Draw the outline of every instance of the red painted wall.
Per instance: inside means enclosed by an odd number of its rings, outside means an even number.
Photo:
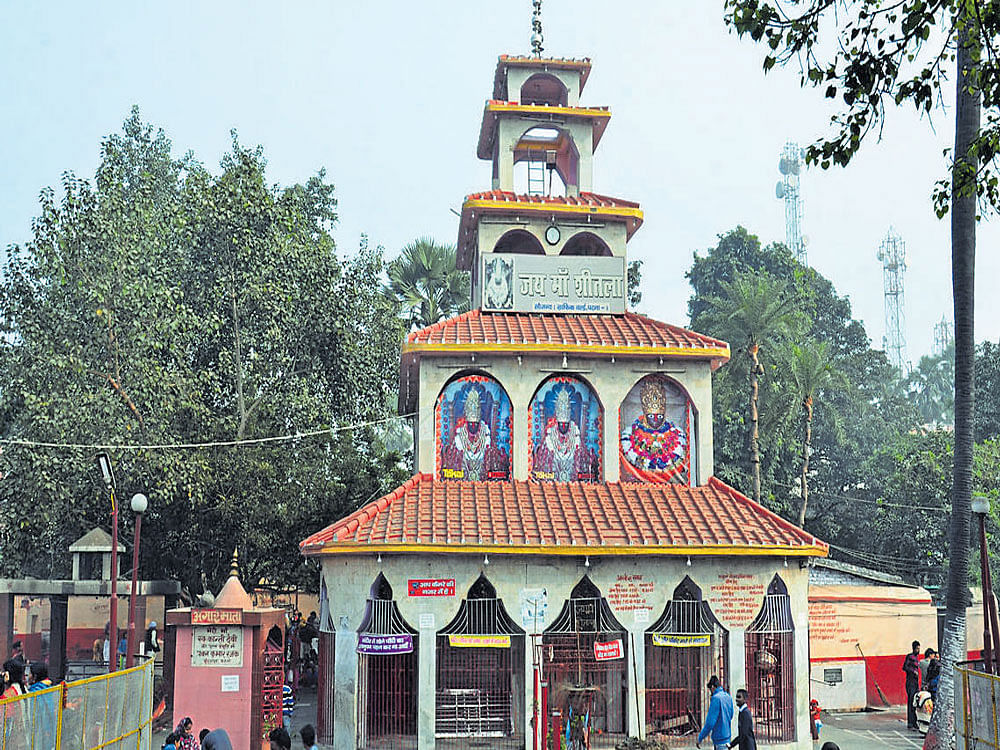
[[[906,654],[867,657],[866,682],[867,701],[869,706],[884,706],[876,687],[876,682],[889,703],[895,705],[906,705],[905,676],[902,670],[902,665]],[[981,651],[968,651],[968,659],[980,658]]]

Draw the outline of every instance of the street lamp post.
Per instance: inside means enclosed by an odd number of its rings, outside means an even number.
[[[129,608],[126,659],[125,665],[127,669],[133,665],[136,647],[136,626],[135,617],[138,577],[140,533],[142,516],[148,505],[148,499],[144,494],[138,493],[132,496],[130,505],[135,517],[131,587]]]
[[[971,511],[979,517],[981,573],[983,596],[984,626],[984,641],[983,656],[985,672],[992,674],[997,672],[1000,667],[1000,628],[996,604],[994,600],[988,553],[985,520],[990,508],[990,501],[988,497],[976,496],[972,498]]]
[[[112,537],[110,557],[110,584],[109,649],[108,669],[109,673],[114,671],[116,661],[118,636],[117,631],[117,579],[118,511],[115,493],[115,480],[110,456],[103,452],[97,454],[96,459],[111,500],[111,521]]]

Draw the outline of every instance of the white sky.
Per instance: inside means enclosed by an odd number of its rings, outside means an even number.
[[[229,146],[229,130],[236,127],[244,144],[265,146],[271,181],[287,185],[326,167],[340,201],[336,236],[342,252],[353,252],[362,231],[393,255],[408,241],[423,234],[453,244],[463,195],[489,188],[489,164],[474,156],[483,103],[490,96],[497,55],[529,52],[531,2],[349,2],[92,3],[8,3],[0,8],[0,247],[27,239],[41,188],[57,184],[64,169],[92,178],[102,137],[119,129],[134,102],[145,119],[165,129],[178,156],[189,149],[212,168]],[[783,203],[774,196],[779,151],[788,138],[806,144],[824,131],[830,112],[819,91],[799,88],[796,70],[761,73],[762,50],[727,33],[720,2],[544,0],[545,55],[591,57],[594,66],[582,103],[611,106],[613,118],[595,156],[595,191],[641,202],[647,220],[629,245],[630,256],[645,260],[643,313],[684,325],[689,288],[684,277],[694,251],[713,245],[716,235],[742,223],[766,241],[785,239]],[[948,112],[936,115],[937,133],[907,110],[892,115],[881,143],[871,140],[848,170],[809,170],[801,180],[810,262],[845,294],[877,343],[882,337],[882,275],[875,253],[890,224],[905,238],[910,264],[906,279],[907,337],[911,361],[932,349],[932,324],[951,313],[949,223],[934,218],[930,198],[933,182],[947,174],[942,152],[953,136]],[[992,288],[1000,273],[997,222],[979,230],[977,340],[1000,338],[1000,308]]]

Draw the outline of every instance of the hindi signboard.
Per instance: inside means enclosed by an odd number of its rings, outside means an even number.
[[[218,609],[211,608],[207,609],[191,609],[191,625],[237,625],[241,624],[242,618],[242,612],[238,609]]]
[[[652,633],[652,643],[654,646],[667,647],[705,647],[711,645],[711,634],[696,634],[684,635],[665,633]]]
[[[550,256],[489,253],[482,256],[482,310],[496,312],[565,313],[578,314],[624,314],[627,289],[624,257],[566,256]]]
[[[504,635],[500,634],[492,635],[466,634],[449,634],[448,638],[450,646],[455,647],[470,648],[511,648],[511,640],[510,635]]]
[[[596,661],[604,661],[620,659],[624,658],[623,640],[619,638],[608,642],[601,642],[595,641],[593,647]]]
[[[424,597],[455,596],[456,583],[454,578],[448,579],[408,579],[408,596],[415,597]]]
[[[191,667],[214,667],[241,668],[243,664],[243,628],[238,626],[225,626],[211,625],[192,627]]]
[[[357,653],[369,655],[390,655],[410,653],[413,651],[413,639],[411,634],[377,634],[363,633],[358,635]]]

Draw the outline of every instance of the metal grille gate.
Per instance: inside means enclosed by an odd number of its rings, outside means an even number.
[[[376,654],[359,653],[357,735],[357,747],[363,750],[411,750],[417,747],[417,712],[418,680],[417,661],[418,633],[402,617],[392,597],[392,589],[381,573],[372,586],[372,594],[367,603],[364,618],[358,632],[360,636],[409,636],[411,646],[407,652]]]
[[[524,728],[524,632],[509,616],[490,582],[482,574],[471,588],[454,619],[437,633],[437,679],[435,729],[438,747],[466,748],[471,746],[501,750],[513,750],[525,747]]]
[[[766,742],[784,742],[795,740],[794,663],[793,659],[794,633],[790,602],[786,586],[776,574],[769,587],[760,611],[747,628],[745,635],[746,678],[749,701],[754,718],[755,732],[758,738]]]
[[[598,748],[613,748],[626,732],[627,677],[628,649],[626,630],[615,618],[599,589],[585,576],[576,586],[552,625],[544,631],[542,638],[543,668],[549,684],[548,706],[553,717],[552,732],[559,731],[566,737],[568,725],[569,747]],[[621,658],[597,661],[594,643],[616,641],[621,640]]]
[[[707,601],[702,600],[701,590],[686,576],[667,604],[661,616],[645,633],[646,684],[646,734],[688,735],[701,729],[709,697],[705,686],[712,675],[717,675],[724,685],[728,685],[728,633],[714,616]]]

